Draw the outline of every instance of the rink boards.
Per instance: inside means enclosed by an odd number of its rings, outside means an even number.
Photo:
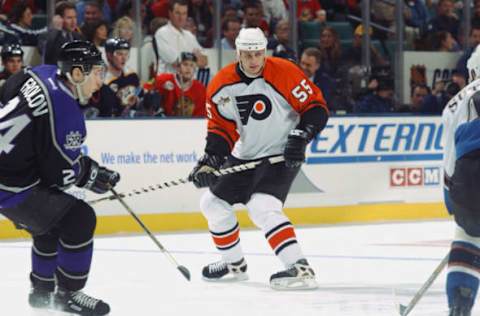
[[[442,131],[441,118],[436,116],[382,116],[378,117],[332,117],[324,131],[307,148],[307,160],[295,182],[285,206],[287,214],[294,223],[305,225],[371,221],[424,219],[448,217],[442,202]],[[119,171],[122,177],[117,192],[127,192],[172,180],[186,178],[198,159],[202,155],[205,142],[206,120],[166,119],[162,120],[96,120],[87,122],[88,136],[83,150],[104,165]],[[155,231],[206,229],[206,223],[199,211],[199,200],[202,192],[189,183],[178,186],[146,193],[126,199],[127,203],[142,217],[150,228]],[[97,203],[95,208],[100,218],[96,233],[105,234],[141,231],[117,201]],[[0,220],[0,238],[13,238],[27,236],[4,220]],[[99,195],[75,188],[69,192],[80,198],[88,200],[98,199]],[[241,226],[252,226],[244,209],[238,205]]]

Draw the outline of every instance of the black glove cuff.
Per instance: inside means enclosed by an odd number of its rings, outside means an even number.
[[[84,187],[88,184],[87,183],[91,177],[92,171],[91,173],[92,167],[98,171],[98,167],[99,167],[98,163],[89,157],[88,156],[84,156],[79,159],[80,170],[79,174],[77,178],[76,185],[79,187]]]

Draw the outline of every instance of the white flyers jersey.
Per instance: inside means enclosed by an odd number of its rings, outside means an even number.
[[[207,88],[207,104],[208,132],[221,136],[228,144],[234,157],[244,160],[252,160],[269,156],[282,154],[287,140],[288,133],[297,126],[301,114],[314,107],[322,107],[327,111],[327,107],[321,92],[303,73],[296,65],[287,60],[267,56],[262,76],[253,79],[247,77],[242,73],[237,64],[232,64],[222,69],[214,78]]]
[[[442,113],[443,127],[444,150],[443,163],[445,172],[448,177],[452,176],[454,171],[456,158],[455,137],[455,133],[458,127],[463,124],[471,121],[477,118],[478,116],[477,112],[471,100],[471,98],[475,92],[480,91],[480,80],[475,80],[465,87],[447,103]]]

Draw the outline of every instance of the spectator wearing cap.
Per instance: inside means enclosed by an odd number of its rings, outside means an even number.
[[[185,29],[188,15],[188,4],[186,0],[172,0],[169,4],[169,15],[170,21],[164,26],[157,30],[154,37],[155,39],[158,55],[158,64],[157,73],[163,73],[167,72],[171,73],[175,73],[174,63],[176,62],[179,57],[181,52],[189,52],[194,54],[197,58],[197,64],[199,68],[205,68],[208,62],[206,55],[202,52],[202,48],[193,34],[189,31]]]
[[[182,52],[179,59],[175,64],[176,73],[167,73],[156,75],[154,86],[156,91],[160,94],[161,102],[161,106],[166,116],[205,117],[206,89],[200,81],[194,79],[196,67],[196,56],[188,52]]]
[[[53,21],[53,27],[47,34],[45,43],[42,41],[39,42],[39,48],[42,53],[44,63],[56,65],[58,60],[61,46],[65,43],[70,41],[83,39],[82,35],[79,32],[77,24],[77,17],[75,5],[67,1],[62,1],[57,3],[55,10],[55,15]]]
[[[352,45],[345,53],[343,56],[343,60],[345,64],[352,66],[357,65],[362,65],[362,37],[364,33],[364,29],[362,23],[355,28],[354,33]],[[388,63],[374,47],[370,45],[370,51],[372,66],[378,66],[387,65]],[[370,27],[369,32],[371,36],[372,30]]]
[[[5,44],[2,48],[1,55],[2,63],[4,68],[2,72],[0,72],[0,97],[1,95],[1,88],[7,79],[12,75],[20,71],[23,67],[23,56],[24,52],[19,44]]]

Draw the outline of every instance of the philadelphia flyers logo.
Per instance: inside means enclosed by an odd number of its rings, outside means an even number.
[[[247,125],[250,117],[256,120],[263,120],[267,118],[271,114],[272,110],[272,105],[270,101],[267,96],[260,94],[254,94],[256,95],[236,96],[236,103],[238,108],[241,120],[243,125]]]

